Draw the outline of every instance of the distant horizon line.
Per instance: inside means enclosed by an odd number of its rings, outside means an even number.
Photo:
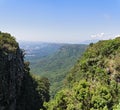
[[[56,42],[55,41],[33,41],[31,40],[31,41],[30,40],[18,40],[16,39],[16,40],[18,43],[51,43],[51,44],[86,44],[86,45],[89,45],[90,43],[96,43],[100,41],[103,41],[103,40],[110,40],[110,39],[114,39],[114,38],[109,38],[109,39],[89,39],[89,40],[84,40],[85,41],[75,42],[73,41],[73,42],[58,42],[56,41]],[[116,37],[115,37],[116,38]]]

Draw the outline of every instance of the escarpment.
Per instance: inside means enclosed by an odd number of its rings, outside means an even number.
[[[0,52],[0,110],[15,110],[16,108],[16,103],[17,97],[18,97],[20,93],[20,89],[22,85],[22,81],[24,76],[24,64],[22,51],[19,49],[18,45],[13,37],[10,37],[10,35],[6,33],[0,33],[0,45],[1,43]]]
[[[41,108],[43,108],[43,102],[49,100],[49,83],[47,79],[45,78],[36,78],[32,76],[29,72],[29,63],[25,63],[24,60],[24,56],[22,50],[20,49],[18,44],[13,37],[9,34],[0,32],[0,110],[38,110]]]

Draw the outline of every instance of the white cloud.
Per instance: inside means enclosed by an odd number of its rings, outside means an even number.
[[[105,37],[105,33],[98,33],[100,34],[95,34],[91,35],[91,38],[101,38]]]
[[[120,36],[120,35],[115,36],[115,34],[105,33],[104,32],[100,33],[91,35],[92,40],[93,39],[104,40],[108,39],[112,39],[118,36]]]
[[[119,34],[115,36],[115,38],[118,37],[120,37],[120,34]]]

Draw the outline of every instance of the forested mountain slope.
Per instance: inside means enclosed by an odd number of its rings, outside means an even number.
[[[25,54],[26,61],[27,60],[33,61],[32,60],[33,58],[35,62],[36,59],[36,61],[41,58],[48,56],[54,53],[60,49],[64,44],[60,43],[62,44],[55,43],[51,43],[41,42],[36,42],[24,41],[20,41],[20,48],[24,49],[25,51],[26,56]]]
[[[78,44],[64,44],[63,46],[54,53],[52,55],[48,55],[47,57],[40,58],[35,60],[34,58],[33,58],[29,60],[31,65],[31,71],[32,73],[36,73],[42,76],[43,76],[47,77],[50,81],[51,85],[51,92],[52,98],[56,92],[57,91],[63,86],[63,80],[68,72],[74,65],[85,50],[87,46],[88,45]]]
[[[32,71],[40,74],[44,74],[46,72],[51,71],[55,71],[59,69],[68,67],[68,65],[73,65],[78,57],[80,57],[85,50],[86,49],[86,45],[78,44],[67,44],[63,46],[61,46],[61,48],[56,51],[58,52],[53,53],[53,54],[41,59],[37,59],[37,61],[34,61],[34,59],[30,60],[31,61],[31,65]]]
[[[107,110],[120,109],[116,107],[119,102],[120,96],[120,39],[119,37],[117,38],[112,40],[100,41],[98,43],[94,44],[91,43],[84,54],[83,55],[78,61],[70,72],[68,76],[66,78],[66,88],[64,88],[56,94],[55,98],[48,103],[45,103],[47,110]]]

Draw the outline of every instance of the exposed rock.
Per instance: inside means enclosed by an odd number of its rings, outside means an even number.
[[[6,56],[2,51],[0,54],[0,61],[1,65],[0,70],[0,110],[16,110],[16,101],[17,97],[20,93],[20,89],[22,85],[22,82],[24,74],[24,66],[22,54],[19,48],[18,48],[15,53],[17,54],[8,53]]]
[[[10,36],[12,35],[5,33],[1,33],[0,31],[0,110],[35,110],[44,109],[43,105],[44,101],[48,101],[49,99],[49,81],[46,79],[39,79],[38,77],[38,80],[33,77],[30,73],[29,70],[30,70],[29,65],[30,64],[26,62],[25,64],[24,59],[24,54],[22,50],[20,49],[18,44],[13,37]]]

